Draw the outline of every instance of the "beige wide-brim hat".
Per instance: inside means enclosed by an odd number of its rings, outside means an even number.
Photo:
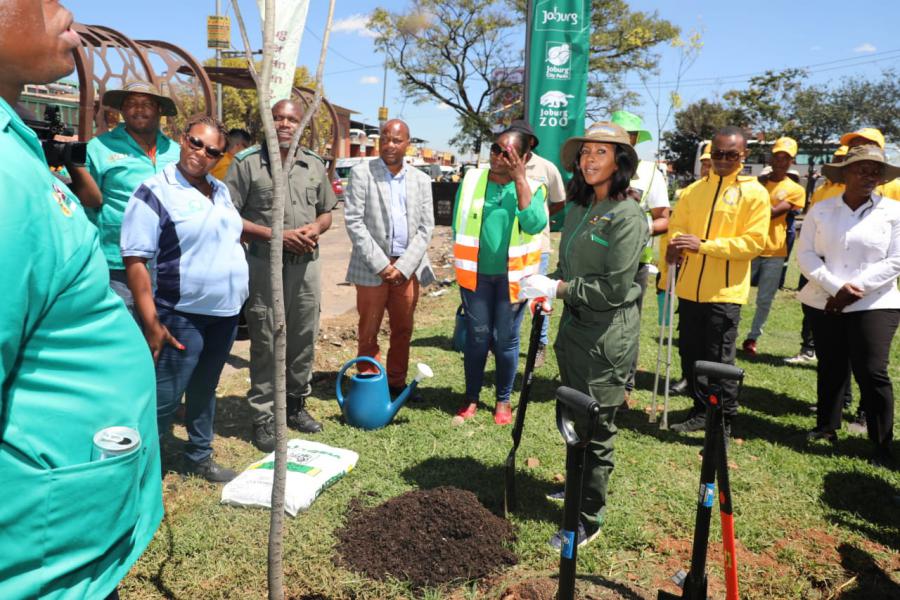
[[[591,124],[583,135],[570,138],[565,142],[561,150],[561,160],[564,167],[567,171],[573,171],[573,166],[583,143],[588,142],[601,142],[617,144],[623,146],[637,164],[638,160],[637,154],[630,142],[630,137],[627,131],[615,123],[602,121]]]
[[[882,181],[890,181],[900,176],[900,166],[891,165],[887,161],[883,150],[877,146],[869,145],[863,145],[849,149],[844,160],[839,163],[830,163],[823,165],[822,170],[823,175],[833,182],[838,183],[844,183],[844,170],[847,166],[856,162],[869,161],[879,163],[884,165],[884,173],[882,177]]]
[[[163,116],[173,116],[177,115],[177,108],[173,100],[167,96],[163,95],[155,86],[148,82],[142,81],[134,81],[125,85],[122,89],[116,90],[110,90],[105,92],[102,99],[102,104],[110,108],[121,110],[123,104],[126,98],[131,94],[138,93],[154,97],[158,103],[160,108],[160,114]]]

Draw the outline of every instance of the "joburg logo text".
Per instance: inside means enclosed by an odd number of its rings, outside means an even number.
[[[558,23],[570,23],[573,25],[578,25],[578,18],[579,16],[577,12],[565,13],[559,12],[558,8],[555,4],[551,10],[542,10],[542,24],[544,25],[555,22]]]

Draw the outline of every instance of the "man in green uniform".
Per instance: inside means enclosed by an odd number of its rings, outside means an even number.
[[[318,328],[321,294],[318,255],[318,239],[332,225],[331,211],[337,202],[322,160],[310,151],[303,149],[289,171],[284,220],[284,293],[287,339],[286,365],[288,425],[300,432],[313,433],[320,431],[322,426],[306,411],[305,402],[311,391],[310,383]],[[250,364],[251,388],[247,398],[254,412],[253,442],[261,451],[272,452],[275,445],[273,412],[274,368],[273,307],[269,266],[269,245],[271,237],[273,187],[266,146],[252,148],[236,155],[225,180],[231,192],[232,200],[244,219],[244,237],[250,240],[248,255],[250,278],[250,295],[245,312],[251,341]],[[302,110],[296,102],[282,99],[272,109],[278,136],[281,160],[286,157],[292,137],[302,119]]]
[[[136,81],[128,84],[122,89],[106,91],[102,100],[102,105],[121,111],[124,121],[111,130],[90,140],[87,147],[87,164],[83,167],[68,166],[73,190],[81,202],[89,219],[97,226],[100,234],[100,245],[109,269],[111,287],[122,298],[130,312],[134,313],[134,301],[129,289],[119,245],[122,221],[127,204],[134,191],[146,180],[160,172],[169,164],[177,161],[180,156],[180,145],[160,132],[160,116],[173,116],[178,113],[174,102],[162,94],[149,82]]]
[[[0,598],[84,599],[118,598],[115,588],[148,545],[163,515],[153,362],[142,335],[116,295],[110,290],[107,266],[98,243],[98,230],[90,225],[75,196],[51,174],[36,136],[13,110],[24,83],[49,83],[74,70],[73,49],[80,46],[78,35],[71,30],[72,14],[57,3],[38,0],[0,0],[0,189],[0,282],[5,294],[0,311],[0,486],[4,490],[0,513]],[[102,460],[94,452],[95,433],[112,426],[126,426],[140,433],[140,446],[131,452]]]

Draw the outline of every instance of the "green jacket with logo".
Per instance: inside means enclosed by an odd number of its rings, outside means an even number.
[[[76,198],[49,171],[37,138],[6,102],[0,99],[0,256],[0,277],[5,295],[0,310],[0,499],[0,599],[102,599],[112,592],[149,543],[163,515],[156,409],[156,386],[153,362],[144,338],[119,297],[109,287],[108,269],[98,242],[98,230],[89,223]],[[123,425],[138,430],[143,442],[137,451],[104,460],[92,460],[93,436],[98,430]]]

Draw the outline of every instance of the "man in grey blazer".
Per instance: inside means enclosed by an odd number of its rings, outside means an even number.
[[[427,254],[434,224],[431,178],[419,170],[403,163],[410,140],[409,129],[405,122],[395,119],[384,124],[380,134],[379,159],[357,165],[350,171],[345,203],[345,225],[352,244],[352,251],[346,280],[356,285],[359,318],[358,335],[358,355],[381,360],[377,337],[385,311],[388,312],[391,332],[387,364],[388,385],[394,397],[406,387],[414,311],[418,300],[420,285],[427,285],[435,279]],[[360,373],[377,372],[372,364],[360,363]]]

